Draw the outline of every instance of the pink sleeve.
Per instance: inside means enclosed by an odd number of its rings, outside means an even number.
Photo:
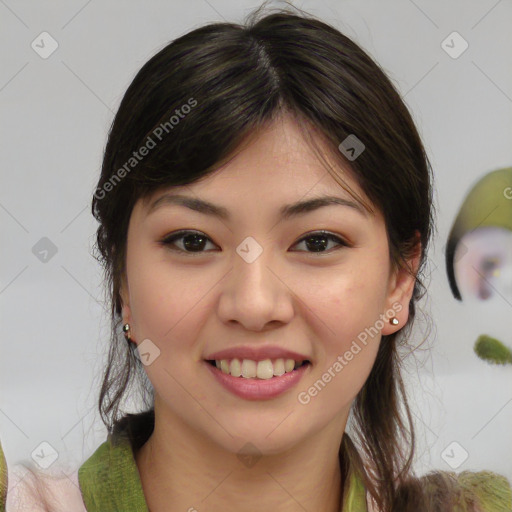
[[[87,512],[81,494],[78,483],[78,470],[68,474],[63,472],[52,474],[29,471],[25,466],[19,465],[9,470],[6,512]]]

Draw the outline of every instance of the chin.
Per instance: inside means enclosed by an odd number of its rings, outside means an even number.
[[[278,417],[273,413],[269,413],[266,418],[260,413],[254,418],[245,418],[232,422],[227,430],[229,434],[223,430],[207,433],[211,440],[227,451],[237,455],[254,450],[259,455],[273,455],[285,452],[302,442],[307,433],[303,422],[299,430],[294,421],[290,421],[292,414],[287,418],[288,413]],[[213,423],[209,423],[210,430]],[[225,421],[222,425],[228,425]]]

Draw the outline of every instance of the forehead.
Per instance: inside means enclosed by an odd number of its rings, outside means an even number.
[[[230,201],[241,196],[248,201],[282,204],[326,194],[339,196],[360,204],[363,210],[373,213],[373,207],[363,191],[358,185],[352,170],[333,155],[333,149],[318,132],[308,133],[314,140],[314,148],[295,120],[288,116],[282,116],[266,127],[250,135],[228,159],[205,177],[189,185],[162,187],[144,198],[144,206],[147,210],[162,193],[173,191],[173,194],[194,194],[206,198]],[[331,175],[326,166],[334,170],[336,178]]]

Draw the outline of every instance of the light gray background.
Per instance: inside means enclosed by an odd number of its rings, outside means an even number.
[[[59,453],[60,462],[82,463],[105,438],[106,432],[95,410],[100,375],[108,338],[108,320],[103,310],[100,265],[90,256],[96,224],[90,213],[90,201],[98,175],[107,132],[123,93],[143,63],[171,40],[208,21],[240,21],[258,2],[224,0],[152,1],[86,1],[48,2],[0,0],[0,99],[1,111],[0,264],[1,377],[0,436],[9,465],[27,458],[45,440]],[[434,168],[439,227],[430,255],[429,297],[422,306],[436,324],[427,342],[417,352],[418,367],[412,363],[406,375],[418,434],[418,452],[415,468],[420,474],[434,468],[457,471],[486,469],[498,471],[512,479],[512,367],[493,367],[476,358],[471,348],[477,336],[485,331],[512,346],[512,305],[499,297],[486,303],[458,303],[451,295],[444,268],[443,249],[451,224],[464,197],[475,180],[492,169],[511,165],[512,106],[511,35],[512,5],[510,0],[437,1],[346,1],[324,0],[294,3],[333,24],[369,51],[388,73],[403,95],[419,127]],[[455,60],[446,53],[440,43],[455,30],[470,44],[467,50]],[[48,59],[42,59],[30,45],[45,30],[60,46]],[[59,251],[44,264],[32,253],[32,248],[44,236],[54,243]],[[416,331],[416,345],[423,338],[421,314]],[[469,457],[461,464],[463,449]]]

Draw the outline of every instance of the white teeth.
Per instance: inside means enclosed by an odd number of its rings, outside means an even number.
[[[295,363],[296,362],[292,359],[286,359],[284,364],[285,370],[286,372],[290,372],[294,369]]]
[[[224,373],[235,377],[269,379],[275,376],[279,376],[288,373],[301,366],[303,362],[297,362],[292,359],[285,359],[281,358],[273,361],[270,359],[260,361],[248,360],[250,359],[216,360],[215,363],[216,367]]]
[[[273,377],[273,365],[271,359],[266,359],[268,360],[259,361],[257,365],[257,377],[260,379],[269,379]]]
[[[278,359],[274,362],[273,367],[273,372],[275,376],[280,376],[284,374],[285,373],[285,369],[284,360],[282,359]]]
[[[240,377],[242,374],[241,362],[237,359],[233,359],[231,362],[230,367],[230,374],[235,377]]]
[[[255,361],[251,360],[244,359],[242,362],[241,369],[242,373],[242,377],[247,378],[252,378],[256,377],[257,371],[257,366]]]
[[[227,360],[221,360],[221,369],[223,373],[229,374],[229,365]]]

